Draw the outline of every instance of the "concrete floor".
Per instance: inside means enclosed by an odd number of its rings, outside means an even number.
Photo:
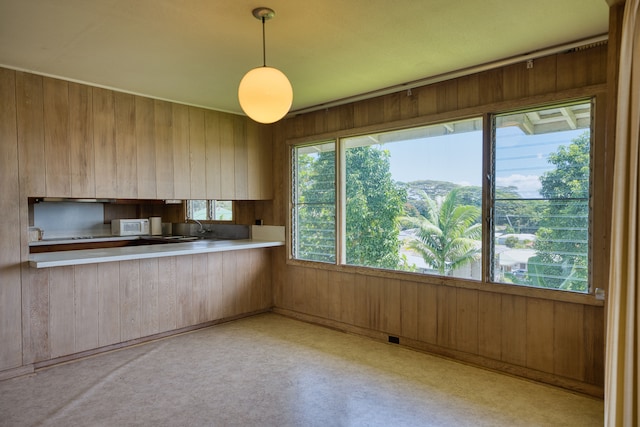
[[[308,324],[273,314],[264,314],[42,370],[33,375],[0,382],[0,426],[364,426],[594,426],[603,424],[603,401],[575,394],[559,389],[465,365],[441,358]]]

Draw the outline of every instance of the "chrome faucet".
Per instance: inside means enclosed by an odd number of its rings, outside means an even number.
[[[199,225],[199,228],[198,233],[201,234],[205,234],[206,232],[203,227],[202,223],[200,221],[196,219],[191,219]]]

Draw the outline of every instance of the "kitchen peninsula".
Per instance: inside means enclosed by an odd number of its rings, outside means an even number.
[[[232,240],[204,240],[177,243],[95,249],[89,249],[31,254],[29,258],[29,267],[41,268],[67,266],[130,260],[189,255],[238,250],[265,248],[285,245],[284,241],[278,240],[262,240],[254,239]]]

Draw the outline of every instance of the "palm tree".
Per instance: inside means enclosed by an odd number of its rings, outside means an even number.
[[[466,205],[458,205],[458,189],[454,189],[439,203],[435,201],[425,194],[424,198],[428,208],[427,218],[422,216],[404,219],[418,230],[415,238],[408,243],[408,247],[419,253],[425,261],[442,275],[447,275],[452,271],[475,260],[479,254],[478,242],[481,237],[481,225],[478,221],[481,212],[478,207]]]

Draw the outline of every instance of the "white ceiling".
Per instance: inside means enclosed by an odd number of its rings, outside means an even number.
[[[264,6],[274,9],[277,15],[266,24],[266,62],[288,75],[294,89],[293,111],[478,65],[527,54],[555,46],[606,34],[608,27],[608,7],[605,0],[265,0],[0,0],[0,65],[7,67],[228,112],[242,113],[237,98],[237,87],[242,76],[250,69],[262,65],[262,24],[250,13],[255,7]]]

